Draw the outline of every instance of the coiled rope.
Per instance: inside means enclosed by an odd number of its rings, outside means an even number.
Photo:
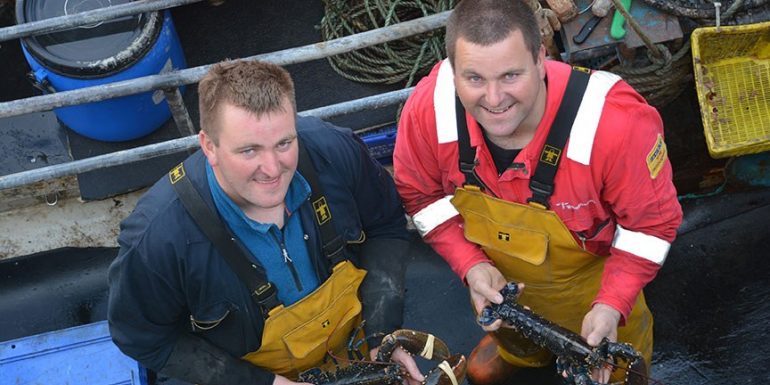
[[[427,73],[433,65],[445,57],[444,30],[439,29],[406,38],[329,57],[328,60],[333,69],[343,77],[357,82],[393,84],[405,81],[405,88],[410,86],[418,79]],[[321,21],[320,28],[325,41],[395,24],[452,9],[455,4],[455,0],[413,0],[409,1],[389,0],[324,0],[325,14]]]
[[[641,67],[630,64],[623,64],[612,67],[610,71],[619,75],[638,92],[643,95],[649,104],[659,108],[671,102],[683,92],[685,84],[693,80],[689,39],[673,54],[665,44],[654,44],[644,32],[639,25],[618,0],[612,0],[615,7],[624,16],[626,21],[641,39],[647,49],[647,57],[649,64]]]
[[[662,44],[653,44],[632,16],[620,5],[618,0],[611,0],[619,12],[623,13],[627,22],[642,40],[647,48],[647,56],[650,64],[641,68],[637,68],[626,64],[613,67],[609,70],[618,74],[638,92],[644,96],[651,105],[661,107],[675,99],[684,89],[684,85],[693,80],[689,38],[674,54],[671,54],[668,47]],[[648,4],[675,16],[690,18],[702,25],[725,24],[739,24],[738,16],[749,15],[753,12],[761,17],[770,4],[770,0],[701,0],[643,0]]]

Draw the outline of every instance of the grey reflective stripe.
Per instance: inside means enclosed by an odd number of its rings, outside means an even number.
[[[618,225],[615,234],[612,246],[616,248],[638,256],[660,265],[664,263],[670,248],[671,244],[665,240],[639,232],[630,231]]]
[[[454,195],[449,195],[438,200],[427,206],[413,215],[412,218],[414,224],[421,236],[424,236],[443,223],[459,214],[455,207],[451,204],[450,200]]]
[[[571,129],[567,154],[568,158],[585,165],[589,165],[595,136],[606,98],[609,91],[621,78],[617,75],[603,71],[596,71],[592,73],[580,106],[577,113]]]

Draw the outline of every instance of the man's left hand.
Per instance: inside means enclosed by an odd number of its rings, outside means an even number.
[[[598,303],[585,315],[582,325],[581,334],[589,345],[595,347],[599,345],[604,338],[608,338],[612,343],[617,341],[617,330],[621,315],[619,311],[608,305],[600,303]],[[611,368],[606,367],[599,369],[594,369],[591,374],[592,380],[602,383],[608,383],[611,372]]]
[[[402,349],[401,347],[397,347],[392,354],[392,361],[399,363],[405,370],[407,375],[405,377],[403,385],[420,385],[425,379],[423,375],[420,371],[413,357]],[[370,356],[371,360],[375,360],[380,347],[378,347],[370,350]]]

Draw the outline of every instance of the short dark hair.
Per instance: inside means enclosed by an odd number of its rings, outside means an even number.
[[[485,46],[500,42],[509,36],[514,30],[520,30],[524,38],[525,43],[533,56],[533,60],[537,60],[542,40],[536,16],[526,0],[463,0],[457,5],[447,21],[445,43],[449,60],[453,64],[457,39],[461,37],[474,44]]]
[[[200,82],[198,87],[199,97],[200,126],[211,138],[214,143],[218,143],[218,130],[216,122],[218,117],[218,111],[222,103],[228,103],[234,106],[242,108],[258,116],[273,112],[285,112],[284,101],[288,100],[291,104],[293,110],[296,111],[295,93],[293,82],[288,72],[280,66],[270,63],[251,60],[237,60],[233,61],[223,61],[212,66]]]

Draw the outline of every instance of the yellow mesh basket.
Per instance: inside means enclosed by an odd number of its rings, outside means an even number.
[[[712,157],[719,158],[760,152],[770,150],[770,22],[747,25],[697,28],[691,36],[695,81],[707,145]]]

